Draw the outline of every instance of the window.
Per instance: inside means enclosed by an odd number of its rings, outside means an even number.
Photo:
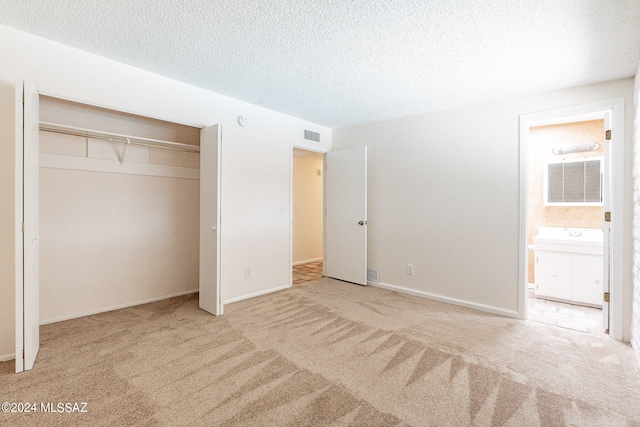
[[[564,160],[560,162],[551,162],[545,163],[544,176],[544,206],[573,206],[577,205],[588,206],[602,206],[602,180],[603,174],[602,165],[603,157],[591,157],[589,158]]]

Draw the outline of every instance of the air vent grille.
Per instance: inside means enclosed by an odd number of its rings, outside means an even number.
[[[601,158],[592,158],[587,160],[577,160],[571,159],[567,161],[560,162],[548,163],[545,178],[547,181],[547,197],[545,201],[545,205],[555,204],[576,205],[590,203],[602,204],[602,176],[603,172]]]
[[[367,268],[367,281],[371,282],[378,283],[380,282],[379,273],[379,269]]]
[[[314,132],[309,130],[305,130],[304,133],[304,139],[319,143],[320,141],[320,135],[318,132]]]

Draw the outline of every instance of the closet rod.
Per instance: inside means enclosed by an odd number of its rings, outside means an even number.
[[[188,144],[153,139],[149,138],[129,136],[125,135],[107,132],[60,125],[46,122],[40,122],[40,131],[49,132],[95,139],[103,140],[116,143],[128,144],[180,151],[198,153],[201,147]]]

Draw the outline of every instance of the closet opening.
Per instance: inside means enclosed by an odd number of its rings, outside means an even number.
[[[197,292],[199,281],[199,210],[200,128],[192,127],[41,95],[40,99],[39,198],[40,233],[40,323],[45,324]]]

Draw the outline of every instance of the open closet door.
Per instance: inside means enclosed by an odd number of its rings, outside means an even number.
[[[221,134],[219,125],[215,125],[201,129],[200,136],[200,245],[199,268],[199,307],[212,314],[220,316],[223,312],[220,277],[220,221]]]
[[[29,82],[25,82],[23,88],[24,93],[23,104],[23,247],[23,288],[16,290],[18,294],[22,293],[22,304],[16,303],[16,371],[19,372],[20,363],[18,359],[22,358],[22,370],[28,370],[32,369],[39,350],[39,96],[34,86]],[[20,342],[19,335],[22,335],[22,348],[20,348]],[[18,330],[18,323],[22,324],[22,330]],[[16,302],[20,300],[17,294]]]
[[[325,153],[325,234],[324,275],[330,277],[362,285],[367,285],[367,146]]]

